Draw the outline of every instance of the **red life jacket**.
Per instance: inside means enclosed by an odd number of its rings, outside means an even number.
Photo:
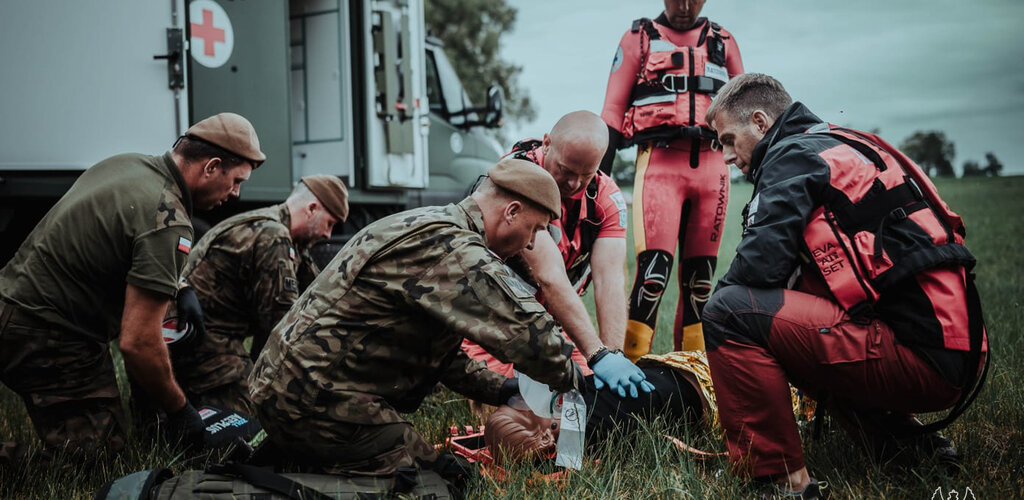
[[[975,265],[975,258],[964,245],[965,229],[962,220],[940,197],[928,177],[912,160],[877,136],[832,125],[820,124],[805,133],[825,133],[845,144],[818,153],[830,166],[831,177],[825,203],[812,213],[803,235],[811,268],[815,268],[840,306],[854,316],[870,309],[887,287],[927,269],[944,264],[959,264],[969,270]]]
[[[804,232],[804,241],[810,253],[810,267],[817,269],[834,298],[854,318],[869,310],[887,288],[922,271],[942,265],[961,265],[966,271],[966,297],[969,343],[967,363],[968,375],[959,398],[944,418],[925,425],[889,429],[897,436],[907,437],[942,430],[961,415],[977,397],[986,378],[991,356],[989,352],[980,371],[975,371],[985,347],[985,331],[980,301],[971,271],[977,260],[963,244],[966,233],[962,219],[948,207],[924,172],[904,154],[874,134],[842,128],[829,124],[820,124],[805,132],[826,134],[845,144],[818,153],[829,164],[831,176],[825,203],[813,212]]]
[[[636,144],[652,140],[670,140],[683,137],[713,139],[715,135],[706,121],[706,112],[712,101],[712,97],[729,79],[726,63],[725,45],[719,25],[709,21],[705,23],[696,46],[677,46],[662,37],[656,24],[647,18],[635,20],[631,29],[635,33],[642,29],[649,44],[646,51],[641,50],[644,58],[633,89],[630,106],[625,115],[622,132],[627,144]],[[645,37],[641,36],[641,44]]]

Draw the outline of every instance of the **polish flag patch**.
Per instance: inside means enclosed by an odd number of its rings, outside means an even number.
[[[184,237],[179,237],[177,248],[177,250],[182,252],[189,255],[191,249],[192,243],[190,240]]]
[[[293,262],[296,258],[296,254],[295,251],[293,247],[289,247],[289,255],[292,261],[293,259]]]

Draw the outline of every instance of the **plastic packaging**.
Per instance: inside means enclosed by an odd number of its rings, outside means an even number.
[[[562,395],[562,402],[560,430],[557,445],[556,465],[577,470],[582,467],[586,424],[587,410],[585,401],[577,391],[573,390]]]

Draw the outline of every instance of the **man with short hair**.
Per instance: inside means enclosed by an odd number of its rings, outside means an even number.
[[[297,274],[305,249],[320,239],[329,238],[336,223],[345,221],[348,213],[347,189],[339,177],[326,175],[314,175],[302,178],[287,199],[281,204],[238,214],[214,226],[199,242],[190,254],[182,276],[183,291],[193,290],[201,307],[206,333],[196,344],[172,350],[172,359],[176,378],[193,405],[210,405],[250,414],[247,378],[273,327],[293,305],[300,292]],[[253,338],[251,347],[247,353],[243,343],[247,337]]]
[[[966,409],[972,389],[985,379],[981,364],[987,348],[980,304],[970,271],[976,261],[964,245],[963,221],[947,207],[923,171],[898,150],[873,134],[828,125],[791,97],[776,79],[760,74],[744,74],[723,87],[707,116],[723,147],[725,161],[733,163],[756,185],[744,213],[743,234],[737,253],[703,313],[708,356],[731,462],[740,472],[778,484],[779,493],[806,498],[820,498],[820,485],[808,473],[791,409],[788,381],[823,404],[830,414],[867,442],[867,450],[883,458],[904,448],[955,456],[951,443],[934,433]],[[912,414],[952,409],[947,419],[924,427]]]
[[[611,143],[601,168],[609,173],[616,149],[637,145],[636,176],[633,192],[633,238],[636,257],[635,277],[629,297],[629,310],[624,348],[628,357],[635,360],[649,352],[658,327],[658,310],[677,258],[679,292],[673,330],[675,350],[703,350],[701,312],[710,294],[728,202],[729,172],[720,152],[712,147],[713,134],[704,115],[715,93],[730,78],[744,71],[735,37],[727,29],[699,15],[706,0],[664,0],[664,12],[655,19],[638,18],[622,37],[612,62],[601,118],[607,123]]]
[[[194,124],[163,157],[127,153],[109,158],[88,169],[43,218],[0,274],[0,380],[21,396],[47,453],[66,445],[73,451],[92,452],[105,444],[115,451],[124,446],[123,411],[108,343],[116,337],[128,372],[170,416],[171,433],[196,440],[202,432],[202,421],[175,381],[161,333],[162,320],[192,245],[191,213],[194,207],[205,211],[238,194],[240,185],[264,159],[255,130],[243,116],[223,112]],[[5,443],[0,460],[11,460],[24,449]]]
[[[530,161],[542,167],[556,179],[561,199],[562,216],[551,223],[561,236],[556,240],[548,233],[539,233],[533,248],[524,251],[509,261],[510,266],[537,288],[537,298],[559,323],[577,348],[573,352],[573,359],[590,375],[589,361],[602,351],[621,349],[626,326],[626,305],[624,276],[626,247],[626,205],[621,193],[611,178],[597,169],[607,146],[607,130],[601,118],[588,111],[576,111],[563,116],[542,140],[529,139],[518,142],[508,156]],[[596,388],[601,389],[606,385],[621,396],[638,397],[638,390],[648,392],[650,388],[642,371],[618,352],[612,351],[594,370]],[[462,345],[469,355],[487,362],[490,369],[511,376],[513,367],[499,362],[468,340]],[[592,278],[594,282],[595,301],[600,338],[580,297]]]
[[[380,219],[358,232],[330,263],[275,328],[249,379],[252,400],[277,458],[315,471],[389,475],[404,467],[443,469],[449,462],[398,413],[415,411],[439,381],[470,398],[498,406],[519,391],[516,381],[488,371],[482,363],[471,360],[458,348],[463,338],[471,338],[503,361],[514,362],[521,371],[561,392],[582,387],[582,376],[552,319],[534,299],[527,286],[502,261],[533,245],[536,234],[561,213],[555,180],[541,168],[525,161],[506,158],[493,167],[478,190],[455,205],[419,208]]]

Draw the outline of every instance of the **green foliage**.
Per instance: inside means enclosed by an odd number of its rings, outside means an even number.
[[[505,94],[505,117],[512,120],[528,122],[536,118],[536,112],[530,100],[528,91],[519,85],[518,77],[522,70],[520,66],[504,61],[498,54],[502,35],[513,28],[518,12],[503,0],[427,0],[425,7],[425,21],[429,34],[443,40],[445,52],[460,78],[471,101],[477,106],[485,105],[487,88],[494,84],[501,85]]]
[[[828,481],[834,498],[930,499],[937,487],[962,492],[969,486],[977,498],[1024,498],[1024,383],[1024,298],[1024,264],[1018,244],[1024,225],[1024,176],[1001,178],[937,179],[937,187],[952,209],[964,217],[968,230],[967,245],[978,258],[977,273],[993,356],[989,382],[973,407],[946,431],[964,455],[964,470],[956,477],[945,476],[933,462],[910,471],[868,461],[851,446],[851,440],[840,430],[826,426],[822,440],[813,442],[804,428],[808,464],[816,478]],[[601,457],[600,462],[590,462],[563,483],[547,484],[533,476],[536,470],[530,464],[513,467],[505,483],[483,480],[470,487],[469,498],[527,498],[550,499],[575,498],[752,498],[743,481],[725,472],[729,464],[722,458],[699,460],[668,445],[662,434],[672,434],[700,449],[721,451],[721,442],[697,429],[677,428],[658,420],[630,437],[615,436],[596,445],[589,457]],[[40,467],[36,461],[20,471],[0,472],[0,498],[89,498],[109,479],[148,468],[170,466],[175,472],[202,467],[216,457],[186,457],[167,445],[133,436],[126,452],[116,457],[100,457],[93,467],[65,459],[52,468]],[[432,395],[409,420],[430,440],[440,442],[451,425],[478,424],[464,399],[445,390]],[[739,211],[750,198],[752,186],[743,183],[731,185],[730,204],[715,279],[725,273],[739,239]],[[19,397],[0,387],[0,440],[36,441]],[[674,272],[659,312],[654,352],[671,350],[674,307],[679,292]],[[631,283],[635,264],[630,257],[628,287]],[[584,297],[593,315],[592,292]]]
[[[955,155],[955,145],[947,139],[944,132],[938,131],[918,131],[904,140],[899,149],[921,166],[930,177],[954,177],[955,173],[952,164],[952,160]]]
[[[963,170],[962,177],[969,177],[990,176],[995,177],[1000,175],[1003,169],[1003,165],[992,152],[987,152],[985,156],[987,165],[983,169],[978,162],[971,160],[966,161],[963,166]]]
[[[985,173],[990,176],[999,176],[1003,169],[1003,165],[996,157],[993,152],[987,152],[985,156],[987,165],[985,169]]]
[[[635,176],[636,170],[634,161],[630,161],[622,157],[623,156],[617,150],[612,165],[611,175],[619,187],[628,186],[632,186],[635,181]]]
[[[967,160],[969,161],[964,162],[963,167],[962,177],[975,177],[984,175],[984,171],[977,162],[972,160]]]

